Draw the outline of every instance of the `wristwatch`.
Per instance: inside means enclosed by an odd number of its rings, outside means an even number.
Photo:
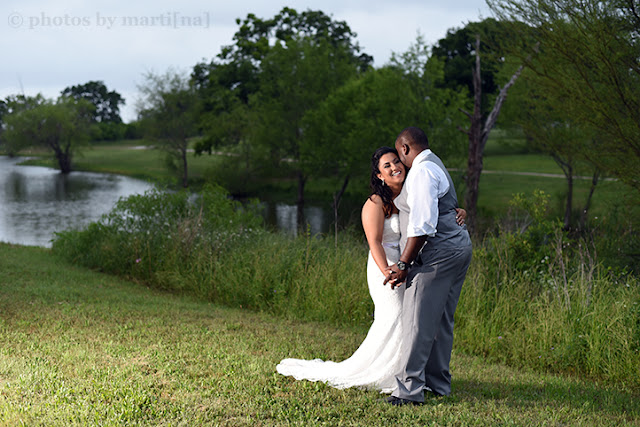
[[[397,263],[398,269],[401,271],[405,271],[408,267],[407,263],[404,262],[399,260]]]

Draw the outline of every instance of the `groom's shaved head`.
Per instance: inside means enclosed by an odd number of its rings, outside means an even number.
[[[426,134],[420,128],[414,127],[407,127],[401,131],[396,140],[395,145],[399,157],[406,167],[412,167],[413,159],[420,153],[429,148],[428,140]]]
[[[428,149],[429,145],[427,136],[423,130],[419,128],[415,127],[407,127],[401,131],[397,138],[397,140],[412,147],[416,147],[420,150]]]

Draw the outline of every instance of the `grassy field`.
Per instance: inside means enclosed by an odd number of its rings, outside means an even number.
[[[576,425],[601,426],[640,425],[640,394],[611,383],[587,381],[573,377],[544,374],[488,363],[481,358],[467,356],[453,349],[453,395],[445,398],[428,398],[424,407],[388,407],[377,392],[357,390],[338,391],[318,383],[294,381],[275,372],[275,364],[284,357],[345,359],[365,336],[366,328],[338,328],[316,323],[301,323],[243,310],[228,309],[185,297],[164,293],[100,273],[73,266],[53,256],[49,250],[0,244],[0,424],[5,425],[306,425]]]

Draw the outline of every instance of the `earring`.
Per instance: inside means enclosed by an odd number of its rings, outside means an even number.
[[[385,183],[385,181],[382,177],[381,179],[382,184],[384,187]]]

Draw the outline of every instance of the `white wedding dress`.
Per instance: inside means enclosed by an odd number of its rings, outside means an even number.
[[[405,286],[401,286],[392,290],[389,284],[383,286],[384,276],[374,261],[370,251],[367,266],[367,277],[370,294],[375,306],[374,320],[365,339],[352,356],[341,362],[315,360],[284,359],[275,367],[280,374],[293,377],[298,380],[322,381],[333,387],[342,389],[353,387],[379,390],[384,393],[391,393],[396,387],[395,376],[398,372],[402,334],[401,327],[401,312]],[[394,214],[385,220],[382,241],[389,265],[395,264],[400,256],[399,242],[400,238],[399,214]]]

